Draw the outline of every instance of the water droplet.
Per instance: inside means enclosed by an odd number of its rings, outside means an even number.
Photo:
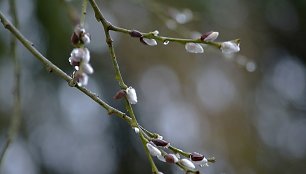
[[[164,45],[168,45],[169,44],[169,40],[165,40],[163,43]]]
[[[251,62],[247,62],[246,67],[247,71],[252,72],[254,72],[256,69],[256,64],[254,62],[250,61]]]

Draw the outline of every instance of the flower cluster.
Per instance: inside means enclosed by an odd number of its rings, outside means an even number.
[[[208,160],[201,154],[196,152],[190,153],[189,154],[189,158],[180,158],[180,154],[174,151],[170,148],[170,143],[164,140],[163,140],[161,136],[160,138],[154,139],[147,143],[146,146],[151,155],[156,157],[161,161],[174,164],[178,164],[183,170],[195,172],[196,170],[196,166],[194,165],[199,165],[200,167],[204,166],[208,166]],[[169,149],[175,153],[168,153],[164,150]]]
[[[131,38],[132,37],[135,37],[140,39],[140,43],[141,42],[146,45],[152,46],[156,46],[157,45],[157,41],[155,39],[145,38],[143,36],[140,32],[136,30],[132,30],[130,33]],[[156,30],[150,33],[154,36],[158,36],[159,32],[160,31]]]
[[[222,53],[226,54],[226,55],[235,53],[240,51],[239,42],[239,40],[234,40],[230,41],[222,42],[219,47],[222,52]],[[199,43],[198,43],[189,42],[185,44],[185,48],[187,52],[194,53],[204,53],[204,50],[201,44]],[[207,32],[201,35],[200,40],[202,41],[209,42],[213,42],[218,37],[219,33],[218,32],[210,31],[212,32]]]
[[[83,86],[87,85],[88,81],[88,74],[92,74],[94,71],[92,67],[89,63],[90,59],[90,54],[89,50],[85,47],[83,46],[90,43],[90,37],[89,33],[86,32],[85,29],[79,26],[76,26],[74,31],[71,37],[71,41],[72,43],[76,48],[73,49],[70,55],[69,60],[70,65],[74,66],[75,70],[73,73],[73,78],[77,83],[79,86]]]

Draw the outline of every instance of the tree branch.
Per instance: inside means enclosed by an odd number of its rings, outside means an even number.
[[[71,87],[75,87],[81,91],[92,99],[106,110],[109,114],[113,114],[123,119],[129,123],[130,125],[132,119],[124,113],[112,107],[102,100],[94,93],[87,89],[87,88],[76,85],[72,78],[51,62],[40,53],[34,46],[34,44],[29,41],[20,33],[18,29],[17,29],[10,23],[5,15],[0,10],[0,16],[1,22],[5,28],[11,32],[34,56],[37,59],[44,65],[49,72],[53,72],[54,74],[68,82],[68,83]]]

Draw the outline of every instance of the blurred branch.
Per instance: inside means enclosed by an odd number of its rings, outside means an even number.
[[[163,42],[175,42],[183,44],[190,43],[190,42],[195,43],[201,43],[213,46],[219,49],[220,49],[221,45],[222,42],[205,41],[200,39],[201,38],[195,39],[187,39],[170,37],[162,36],[155,35],[154,32],[139,32],[142,36],[144,38],[150,39],[154,39]],[[95,15],[96,19],[102,23],[103,25],[107,27],[107,30],[110,30],[123,33],[125,34],[129,34],[129,35],[135,30],[132,30],[124,28],[119,27],[112,24],[105,19],[99,8],[94,0],[89,0],[95,13]]]
[[[14,100],[14,107],[13,114],[11,118],[11,121],[7,135],[6,141],[0,155],[0,165],[1,165],[6,152],[15,137],[18,133],[19,127],[20,127],[21,117],[21,105],[20,84],[20,71],[21,71],[19,58],[17,56],[17,41],[15,37],[12,37],[11,42],[11,51],[10,53],[14,61],[14,75],[15,85],[13,90]],[[13,20],[14,25],[18,28],[19,28],[19,23],[16,8],[16,4],[15,0],[11,0],[9,6],[10,4],[10,10]]]
[[[66,1],[68,0],[60,0],[62,4],[63,4],[66,9],[65,11],[69,14],[68,15],[69,19],[72,23],[74,25],[78,24],[80,20],[76,10],[70,5],[71,4]]]
[[[126,121],[130,124],[132,119],[124,113],[112,107],[105,102],[99,98],[99,96],[87,89],[87,88],[76,85],[76,84],[73,79],[46,58],[34,47],[34,44],[27,40],[20,32],[15,26],[10,23],[5,15],[0,10],[0,16],[1,22],[5,28],[11,32],[28,50],[32,53],[34,57],[40,61],[46,68],[50,73],[53,72],[54,74],[68,82],[69,86],[74,87],[78,89],[88,96],[105,109],[109,114],[113,114],[121,118]]]

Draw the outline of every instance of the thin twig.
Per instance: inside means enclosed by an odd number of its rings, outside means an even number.
[[[0,165],[1,165],[8,148],[13,141],[17,134],[20,126],[21,118],[21,104],[20,83],[20,70],[21,70],[19,57],[18,59],[17,54],[17,41],[15,37],[12,37],[11,42],[11,55],[14,61],[14,77],[15,85],[13,90],[14,98],[14,107],[13,114],[11,118],[11,121],[7,135],[7,138],[3,148],[1,151],[0,158]],[[10,10],[13,20],[14,25],[15,25],[17,29],[19,27],[19,23],[16,8],[16,4],[15,0],[11,0],[10,3]]]
[[[80,20],[80,25],[81,27],[85,27],[85,23],[84,25],[85,21],[85,20],[87,12],[87,4],[88,0],[83,0],[82,7],[82,12]]]
[[[65,9],[65,10],[68,14],[69,19],[73,26],[77,25],[80,21],[80,19],[75,8],[72,7],[71,3],[69,3],[65,0],[60,0],[60,1],[63,5]]]

